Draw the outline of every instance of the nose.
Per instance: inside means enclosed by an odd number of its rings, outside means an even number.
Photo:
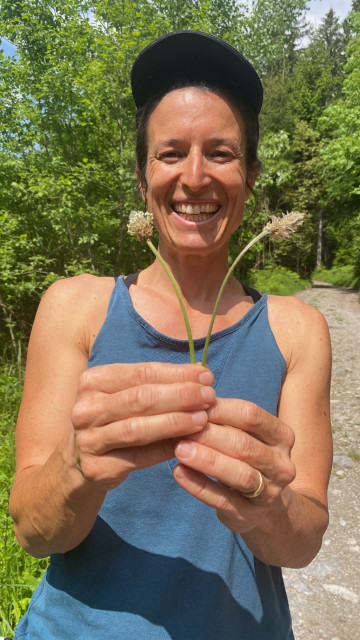
[[[182,165],[182,172],[180,178],[182,186],[193,192],[197,192],[208,186],[210,183],[211,179],[207,171],[207,164],[206,159],[200,150],[192,150],[185,159]]]

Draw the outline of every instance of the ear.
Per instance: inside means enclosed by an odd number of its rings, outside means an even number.
[[[141,178],[140,170],[136,166],[135,171],[138,181],[138,186],[143,200],[145,204],[146,202],[146,186],[142,183]]]
[[[246,185],[248,189],[249,192],[247,197],[250,197],[251,194],[253,189],[256,182],[256,180],[259,174],[259,166],[252,167],[247,173],[246,181]]]

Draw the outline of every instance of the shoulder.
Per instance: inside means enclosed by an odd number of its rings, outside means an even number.
[[[79,302],[91,299],[94,297],[101,297],[112,291],[115,282],[113,277],[99,277],[85,273],[77,276],[58,280],[51,285],[44,294],[43,299],[47,302],[53,299],[60,299],[64,302],[70,302],[74,299],[78,299]]]
[[[283,354],[288,366],[294,363],[305,354],[311,351],[314,355],[320,351],[330,352],[330,341],[329,332],[326,320],[319,310],[305,303],[295,296],[278,296],[268,295],[268,308],[269,322],[279,347]]]
[[[88,311],[93,307],[108,301],[110,297],[115,283],[114,278],[106,277],[99,277],[88,274],[84,274],[73,277],[59,280],[53,283],[44,294],[39,307],[40,311],[45,306],[48,310],[55,306],[58,313],[75,312]]]
[[[90,274],[82,274],[82,275],[59,280],[52,284],[45,293],[38,308],[33,328],[33,333],[42,335],[44,340],[47,334],[53,338],[57,336],[63,341],[66,333],[67,339],[75,339],[80,346],[87,352],[93,334],[98,332],[105,318],[110,297],[115,283],[114,278],[102,277],[97,277]]]
[[[326,324],[325,318],[319,310],[312,306],[302,301],[301,299],[294,296],[282,296],[268,295],[268,307],[269,315],[274,321],[287,324],[289,319],[302,326],[312,323]]]

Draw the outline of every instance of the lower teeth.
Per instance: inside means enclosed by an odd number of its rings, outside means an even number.
[[[203,221],[207,220],[211,218],[213,214],[203,213],[201,214],[181,214],[182,218],[188,221]]]

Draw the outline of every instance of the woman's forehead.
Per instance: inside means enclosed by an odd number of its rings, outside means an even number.
[[[244,126],[243,119],[238,108],[225,96],[206,88],[200,87],[185,87],[168,92],[159,102],[149,118],[148,133],[150,137],[156,134],[169,132],[171,138],[171,131],[186,129],[204,130],[214,127],[214,133],[225,135],[226,131],[222,130],[231,130],[241,134]]]

